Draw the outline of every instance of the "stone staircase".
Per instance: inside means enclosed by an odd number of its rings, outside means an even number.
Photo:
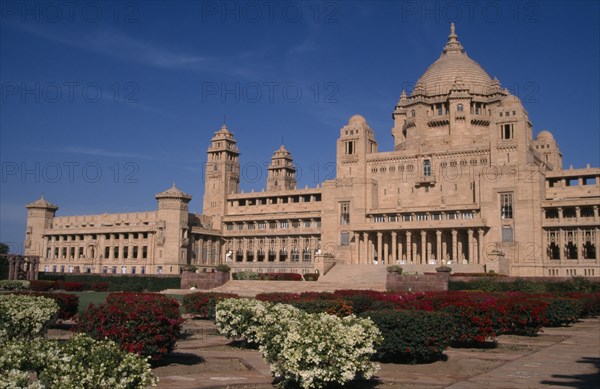
[[[320,277],[318,281],[314,282],[300,281],[265,281],[231,280],[222,286],[209,290],[212,292],[235,293],[242,296],[254,296],[260,293],[286,292],[293,293],[298,293],[311,291],[316,292],[331,292],[341,289],[366,289],[382,291],[386,291],[386,283],[387,271],[385,266],[365,265],[354,265],[336,264],[328,273]]]

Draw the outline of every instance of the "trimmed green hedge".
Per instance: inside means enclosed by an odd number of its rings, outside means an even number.
[[[513,282],[500,282],[497,277],[481,277],[475,280],[469,281],[453,281],[451,276],[448,287],[450,291],[471,290],[475,290],[487,292],[515,292],[538,293],[557,293],[578,292],[587,293],[600,292],[600,282],[591,281],[583,277],[574,277],[567,281],[558,282],[538,281],[529,281],[518,279]]]
[[[111,276],[105,276],[89,274],[62,274],[40,273],[39,279],[42,280],[89,283],[100,283],[98,282],[108,283],[108,291],[124,291],[137,292],[146,290],[154,292],[169,289],[179,289],[181,285],[181,280],[179,276],[169,277],[143,276],[129,276],[125,275]]]
[[[454,331],[454,322],[449,315],[440,312],[414,311],[382,310],[380,311],[367,312],[360,316],[371,318],[383,335],[384,339],[377,349],[376,357],[383,361],[406,362],[413,363],[434,361],[442,358],[444,350],[448,348],[453,337]]]

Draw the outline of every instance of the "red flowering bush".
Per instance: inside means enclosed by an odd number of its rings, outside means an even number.
[[[70,319],[77,314],[78,310],[79,298],[77,295],[65,293],[39,292],[15,292],[10,294],[20,294],[36,296],[41,296],[49,298],[55,300],[59,307],[58,318],[61,319],[66,320]]]
[[[29,289],[32,291],[48,291],[52,289],[55,289],[56,283],[55,281],[54,281],[53,281],[31,280]]]
[[[96,339],[103,339],[107,338],[116,342],[126,351],[136,353],[157,360],[175,348],[177,338],[180,334],[183,321],[179,312],[179,302],[175,299],[160,294],[146,293],[112,293],[106,298],[106,303],[94,307],[92,303],[84,314],[80,316],[77,331],[84,332]]]
[[[503,326],[502,333],[526,336],[535,336],[541,329],[544,324],[545,317],[546,303],[536,298],[532,298],[532,295],[517,293],[508,293],[504,295],[499,295],[499,299],[497,303],[497,308],[503,316]]]
[[[566,294],[563,296],[574,299],[578,301],[582,304],[581,317],[591,317],[595,316],[600,315],[600,292],[591,293],[571,292]]]
[[[57,290],[74,291],[82,291],[85,289],[86,285],[85,283],[79,282],[57,281],[56,281],[54,287],[53,285],[53,289]]]
[[[220,301],[227,298],[238,298],[238,294],[209,292],[205,293],[201,292],[189,294],[184,296],[183,301],[183,305],[187,313],[193,314],[200,318],[212,320],[215,316],[216,304]]]

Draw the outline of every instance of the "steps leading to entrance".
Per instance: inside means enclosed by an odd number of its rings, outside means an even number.
[[[293,293],[298,293],[311,291],[316,292],[331,292],[341,289],[368,289],[382,291],[386,291],[386,283],[387,271],[385,266],[363,265],[354,265],[336,264],[326,275],[321,276],[317,282],[297,281],[266,281],[232,280],[221,286],[210,290],[210,292],[235,293],[242,296],[254,296],[260,293],[286,292]]]

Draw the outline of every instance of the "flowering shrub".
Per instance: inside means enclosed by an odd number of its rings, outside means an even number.
[[[215,307],[220,300],[240,297],[238,295],[229,293],[203,292],[195,292],[197,293],[188,294],[183,297],[183,305],[187,313],[193,314],[200,318],[210,320],[215,318]]]
[[[94,340],[85,335],[80,334],[64,342],[42,339],[7,342],[0,350],[0,387],[55,388],[88,388],[92,389],[115,388],[144,388],[148,386],[156,386],[157,378],[152,374],[150,366],[145,358],[123,351],[114,342]],[[39,381],[32,381],[36,376]]]
[[[81,291],[85,290],[86,286],[86,284],[81,282],[74,282],[60,281],[56,281],[54,287],[52,288],[56,290],[75,291]]]
[[[56,281],[31,280],[33,281],[30,281],[30,288],[28,288],[32,291],[48,291],[52,289],[55,289]]]
[[[589,317],[593,316],[600,315],[600,292],[591,293],[571,292],[565,294],[565,297],[571,298],[579,301],[582,305],[581,317]]]
[[[307,281],[317,281],[319,277],[319,273],[307,273],[303,275],[304,280]]]
[[[78,310],[79,301],[79,297],[75,294],[50,292],[16,292],[12,294],[35,296],[39,296],[47,298],[52,299],[58,304],[59,309],[58,314],[58,318],[61,319],[66,320],[70,319],[77,314]]]
[[[578,321],[582,311],[583,305],[582,303],[574,299],[566,298],[550,298],[546,300],[547,304],[545,312],[544,325],[550,327],[568,326]]]
[[[242,299],[237,301],[225,300],[217,304],[217,328],[230,338],[243,338],[259,344],[259,349],[269,364],[273,374],[282,381],[282,385],[294,384],[304,388],[322,387],[328,383],[337,383],[342,384],[359,376],[370,378],[379,366],[370,361],[370,357],[375,351],[374,345],[380,341],[380,332],[370,319],[361,319],[351,316],[340,318],[326,314],[317,314],[311,315],[289,305],[277,304]]]
[[[58,311],[58,306],[55,301],[47,298],[21,295],[0,295],[0,341],[27,339],[42,336],[51,322],[55,317]]]
[[[503,324],[502,333],[526,336],[535,336],[540,330],[544,323],[545,311],[547,304],[531,297],[531,295],[516,293],[510,293],[499,298],[497,305],[497,309],[502,315]]]
[[[261,320],[265,315],[270,304],[263,303],[257,300],[244,298],[242,299],[224,299],[219,301],[216,306],[215,324],[218,331],[229,339],[239,340],[243,340],[247,343],[254,344],[258,344],[257,332],[258,328],[261,324]]]
[[[414,363],[425,361],[432,361],[440,358],[443,352],[449,345],[453,337],[454,325],[452,318],[443,313],[420,311],[412,311],[382,310],[373,312],[367,312],[362,315],[371,319],[383,334],[383,340],[377,349],[377,355],[379,359]]]
[[[10,291],[25,290],[29,289],[30,285],[30,281],[24,280],[0,280],[0,291]]]
[[[180,333],[183,320],[179,315],[179,301],[160,294],[146,293],[119,293],[107,295],[107,302],[98,306],[90,305],[85,313],[80,316],[77,330],[86,333],[96,339],[103,339],[107,338],[118,343],[124,350],[142,355],[157,360],[175,348],[176,340]]]

